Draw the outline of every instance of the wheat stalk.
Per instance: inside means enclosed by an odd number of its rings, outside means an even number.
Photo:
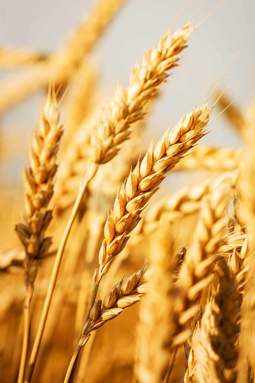
[[[62,125],[59,122],[59,115],[55,92],[53,90],[49,95],[43,111],[39,129],[35,132],[32,144],[30,160],[30,166],[26,169],[25,176],[25,223],[18,224],[15,228],[19,238],[23,245],[25,250],[24,268],[25,272],[26,298],[24,304],[24,332],[23,345],[19,377],[19,381],[23,381],[29,337],[30,317],[30,307],[34,289],[34,284],[36,276],[38,259],[45,257],[49,253],[52,240],[51,237],[47,237],[45,233],[52,219],[52,210],[49,206],[54,190],[55,176],[57,169],[57,156],[60,140],[63,133]]]

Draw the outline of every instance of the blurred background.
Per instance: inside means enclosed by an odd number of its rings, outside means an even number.
[[[92,55],[92,60],[98,70],[101,90],[104,96],[112,95],[117,84],[127,85],[130,71],[134,64],[139,62],[145,50],[155,45],[161,35],[168,31],[172,32],[190,20],[195,27],[189,47],[182,55],[180,68],[175,70],[170,80],[163,89],[162,96],[153,112],[149,121],[149,134],[157,137],[168,127],[173,125],[179,117],[201,103],[207,101],[212,90],[216,88],[224,89],[241,106],[246,107],[255,95],[255,46],[254,41],[255,29],[254,18],[255,4],[253,0],[242,1],[238,0],[198,0],[194,1],[188,0],[130,0],[115,19]],[[45,52],[50,52],[62,46],[74,28],[86,15],[95,1],[89,0],[55,0],[33,1],[1,0],[0,29],[1,47],[16,47]],[[26,145],[29,140],[31,131],[39,115],[42,98],[34,96],[0,117],[3,131],[17,132],[17,139]],[[215,112],[210,127],[210,134],[204,139],[213,144],[235,147],[239,145],[239,139],[225,123],[221,116]],[[16,182],[23,165],[23,156],[21,161],[12,163],[9,174],[10,182]],[[1,70],[1,79],[5,81],[8,77],[13,75],[12,71]]]

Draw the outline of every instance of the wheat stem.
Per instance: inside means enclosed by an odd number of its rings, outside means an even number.
[[[98,167],[94,166],[95,167],[88,168],[86,176],[83,181],[78,194],[71,213],[67,223],[60,243],[58,249],[53,267],[52,273],[50,278],[48,290],[47,291],[39,324],[36,334],[31,354],[29,361],[28,372],[28,376],[27,380],[30,381],[32,377],[41,342],[49,312],[50,306],[52,299],[61,263],[64,253],[65,247],[69,237],[71,230],[72,226],[77,215],[80,204],[83,197],[89,181],[96,171]]]

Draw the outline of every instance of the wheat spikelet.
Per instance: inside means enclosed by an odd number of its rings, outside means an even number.
[[[199,169],[211,171],[216,172],[225,172],[232,171],[238,168],[240,162],[241,154],[241,150],[232,149],[224,148],[210,147],[203,145],[197,146],[199,147],[194,148],[190,155],[190,156],[183,158],[176,168],[176,170],[182,170],[180,171],[189,170],[194,170]]]
[[[25,267],[26,283],[33,285],[36,270],[34,266],[37,259],[44,257],[49,251],[51,241],[51,237],[45,237],[45,233],[49,225],[52,218],[52,210],[49,206],[54,190],[55,176],[57,169],[57,156],[59,144],[63,131],[62,126],[59,122],[59,113],[55,93],[51,92],[45,105],[39,128],[35,133],[33,137],[30,160],[30,166],[26,169],[25,176],[25,223],[16,225],[16,231],[25,249],[26,254],[25,261]]]
[[[209,119],[209,110],[207,106],[196,109],[191,113],[185,116],[179,123],[175,131],[168,131],[156,145],[151,147],[141,160],[130,173],[126,181],[122,186],[115,200],[113,209],[109,214],[106,221],[104,233],[104,237],[99,256],[99,267],[96,279],[100,280],[110,266],[114,257],[121,251],[128,239],[129,234],[139,222],[141,212],[164,178],[167,171],[174,167],[180,159],[205,133],[205,127]]]
[[[173,286],[173,274],[175,267],[175,261],[171,243],[168,238],[171,227],[163,222],[159,229],[152,238],[149,254],[149,260],[148,281],[146,289],[146,293],[141,305],[139,315],[140,320],[137,337],[137,352],[136,375],[136,381],[143,383],[151,383],[162,382],[167,370],[170,357],[170,349],[168,343],[169,339],[173,330],[171,321]]]
[[[130,127],[133,123],[143,119],[145,113],[148,105],[158,94],[158,89],[160,84],[166,81],[169,71],[176,66],[179,60],[179,54],[186,46],[191,33],[191,25],[186,25],[171,37],[168,33],[161,39],[157,48],[147,51],[140,66],[135,67],[131,76],[129,86],[125,89],[118,89],[112,102],[108,109],[103,112],[97,128],[91,135],[91,160],[98,164],[106,163],[112,159],[118,152],[120,144],[129,138],[130,134]]]

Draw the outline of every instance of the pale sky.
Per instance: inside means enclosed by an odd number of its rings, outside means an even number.
[[[111,95],[116,85],[127,85],[130,71],[134,64],[138,63],[146,49],[155,45],[161,36],[167,31],[172,32],[188,21],[192,22],[196,27],[191,39],[189,48],[183,53],[180,67],[175,69],[171,78],[164,88],[162,97],[151,117],[150,124],[151,134],[158,137],[160,133],[177,122],[181,116],[208,99],[209,90],[219,85],[229,92],[237,103],[244,106],[255,96],[255,25],[254,21],[255,7],[254,0],[150,0],[130,0],[112,24],[93,55],[93,60],[99,69],[101,86],[106,93]],[[86,14],[93,1],[89,0],[0,0],[0,42],[2,46],[24,47],[47,51],[60,47],[72,29]],[[224,123],[221,117],[214,115],[206,141],[211,143],[228,146],[237,146],[239,141],[236,135]],[[19,125],[28,127],[32,125],[30,115],[36,116],[37,110],[29,103],[19,107],[16,112],[4,120],[5,125],[19,120]]]

